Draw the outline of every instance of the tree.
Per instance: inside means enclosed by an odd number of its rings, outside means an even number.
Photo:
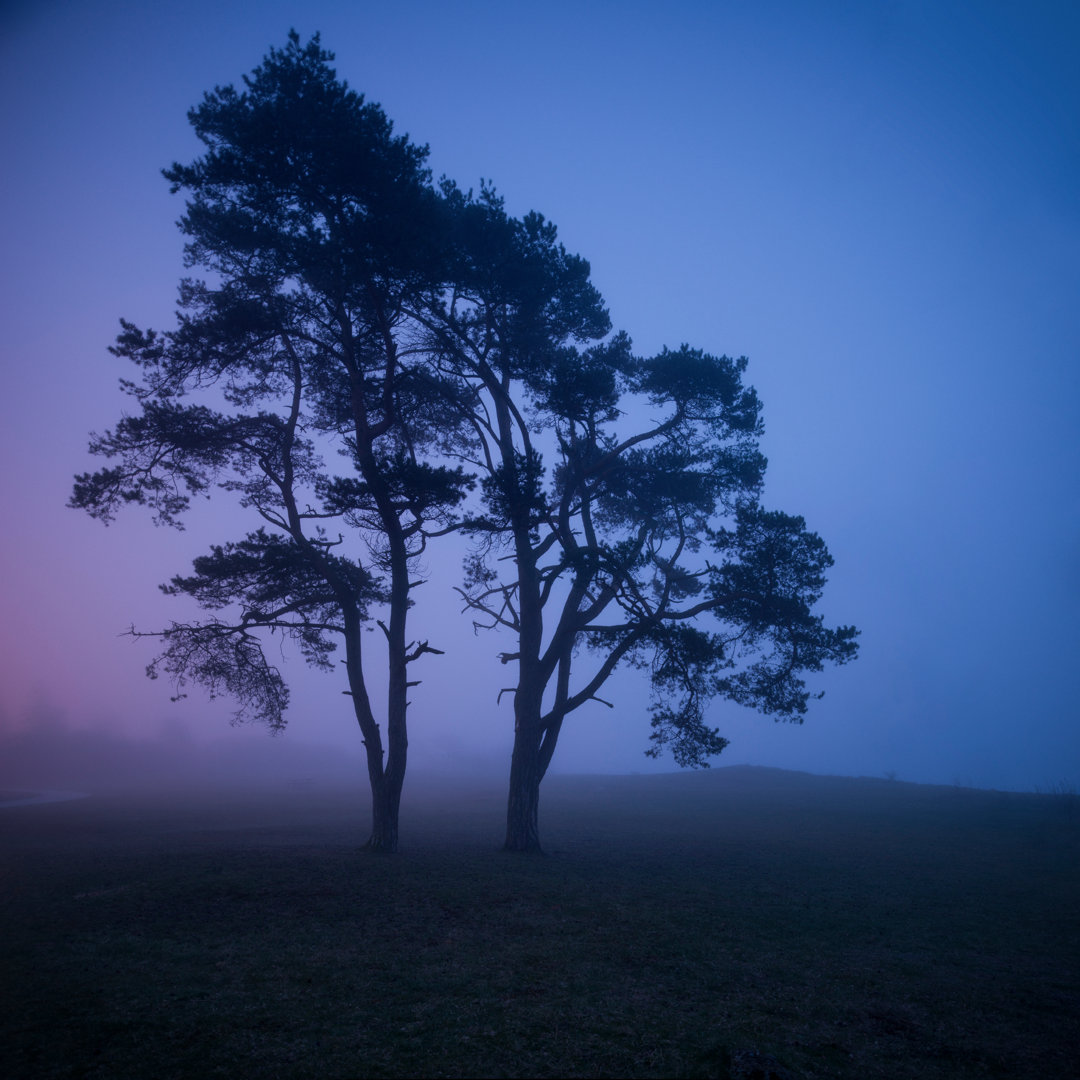
[[[781,719],[801,721],[810,697],[803,675],[856,656],[854,627],[828,628],[814,611],[832,561],[824,543],[797,517],[763,509],[760,499],[766,462],[758,448],[761,424],[757,393],[741,381],[748,362],[684,347],[647,358],[634,356],[627,336],[614,334],[586,262],[558,245],[555,228],[536,213],[514,221],[490,188],[473,198],[448,187],[446,195],[457,206],[457,263],[453,285],[427,319],[429,343],[448,375],[466,384],[475,401],[469,418],[475,433],[473,464],[482,474],[483,508],[466,523],[478,542],[462,593],[478,624],[513,633],[517,647],[500,658],[518,667],[513,697],[515,727],[505,848],[539,850],[539,790],[567,715],[593,700],[620,663],[646,670],[653,686],[651,756],[670,749],[680,766],[705,766],[728,742],[704,721],[706,705],[717,695]]]
[[[145,504],[160,524],[180,526],[194,496],[232,497],[254,517],[255,530],[195,560],[193,575],[175,577],[164,592],[194,598],[210,615],[201,621],[173,623],[158,634],[164,648],[147,673],[166,672],[181,690],[189,679],[239,699],[238,716],[282,727],[289,690],[264,650],[267,634],[290,637],[310,664],[329,669],[336,646],[343,642],[349,695],[364,741],[374,811],[369,849],[397,850],[399,801],[406,769],[408,666],[435,648],[406,634],[416,560],[431,537],[446,529],[471,480],[441,457],[457,440],[452,418],[465,412],[452,396],[460,389],[434,374],[416,343],[423,328],[409,313],[426,305],[445,277],[443,206],[424,165],[427,151],[394,134],[384,113],[338,80],[317,35],[304,46],[294,31],[283,50],[272,50],[240,88],[217,87],[188,116],[206,151],[190,165],[175,164],[164,172],[173,192],[186,192],[185,263],[206,275],[181,281],[177,328],[160,334],[125,321],[112,353],[135,362],[141,378],[122,383],[140,410],[91,442],[91,450],[115,463],[77,478],[70,504],[108,522],[124,503]],[[388,651],[385,743],[369,697],[373,665],[362,634],[377,604]],[[330,471],[329,454],[348,464],[343,476]]]

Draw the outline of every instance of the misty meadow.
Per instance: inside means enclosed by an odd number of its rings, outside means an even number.
[[[1080,812],[1075,791],[1030,795],[733,767],[704,772],[632,777],[550,777],[546,784],[547,857],[500,853],[504,794],[494,782],[476,786],[418,777],[405,793],[408,839],[401,856],[364,856],[358,849],[370,810],[357,787],[330,781],[101,793],[76,802],[0,808],[5,1009],[0,1020],[0,1066],[7,1077],[679,1076],[737,1078],[1027,1078],[1074,1075],[1080,1034]]]

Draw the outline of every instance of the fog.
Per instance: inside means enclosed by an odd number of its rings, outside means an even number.
[[[1080,776],[1080,728],[1073,689],[1080,589],[1080,221],[1078,16],[1065,5],[767,4],[381,6],[324,3],[240,5],[227,2],[160,9],[130,3],[9,4],[0,36],[3,364],[0,566],[0,782],[91,787],[132,778],[354,776],[363,783],[358,731],[338,676],[307,671],[295,655],[281,660],[294,697],[285,734],[229,727],[232,705],[199,692],[173,704],[169,684],[143,677],[153,646],[123,637],[126,628],[157,629],[185,612],[156,589],[211,544],[238,538],[249,525],[223,502],[197,506],[185,533],[155,528],[132,507],[109,529],[65,507],[74,474],[92,467],[86,435],[113,425],[125,405],[116,380],[131,374],[106,351],[121,317],[167,329],[182,268],[179,212],[159,169],[199,152],[184,115],[212,85],[239,81],[294,24],[303,37],[319,29],[343,77],[385,108],[398,130],[431,147],[431,165],[467,186],[490,176],[515,214],[536,208],[556,223],[566,247],[586,257],[613,316],[643,354],[680,343],[751,359],[747,375],[765,402],[766,505],[805,516],[837,560],[822,605],[827,621],[861,627],[861,658],[811,680],[824,693],[801,726],[781,724],[718,702],[709,718],[731,742],[718,764],[758,764],[823,773],[1024,789]],[[512,721],[499,638],[474,632],[455,595],[463,549],[453,541],[432,552],[411,628],[446,653],[422,659],[410,717],[410,781],[437,774],[497,778],[508,768]],[[670,771],[649,759],[645,685],[627,672],[565,726],[553,772]]]

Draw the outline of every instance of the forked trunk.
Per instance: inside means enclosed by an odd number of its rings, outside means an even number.
[[[387,767],[383,768],[383,748],[378,728],[371,719],[367,724],[368,736],[364,741],[367,760],[367,770],[372,799],[372,821],[371,832],[363,849],[376,852],[393,853],[398,852],[398,825],[400,800],[404,776],[404,748],[399,748],[399,753],[394,755],[395,740],[391,738],[391,755]],[[367,705],[366,697],[354,696],[354,701],[362,700]]]

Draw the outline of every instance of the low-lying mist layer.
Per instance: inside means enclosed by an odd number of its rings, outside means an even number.
[[[888,1078],[1071,1076],[1080,1039],[1080,812],[1068,790],[1038,797],[729,767],[704,773],[632,777],[553,777],[545,785],[546,857],[500,853],[504,793],[498,784],[414,783],[404,816],[401,856],[361,854],[368,813],[362,788],[298,782],[242,790],[208,786],[187,797],[132,793],[0,810],[5,1011],[0,1018],[0,1073],[12,1077],[397,1076],[655,1076]]]

